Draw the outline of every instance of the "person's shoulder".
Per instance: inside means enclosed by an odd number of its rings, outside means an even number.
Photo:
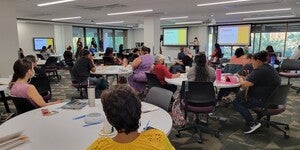
[[[98,150],[102,149],[108,145],[112,144],[112,140],[111,138],[101,137],[99,138],[92,143],[88,148],[88,150],[92,150],[96,149]]]
[[[144,139],[150,140],[151,139],[155,139],[159,141],[163,139],[160,138],[166,138],[166,134],[160,130],[156,129],[150,129],[148,130],[147,130],[141,133],[141,137]]]

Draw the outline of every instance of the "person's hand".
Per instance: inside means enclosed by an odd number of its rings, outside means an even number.
[[[177,72],[176,75],[178,77],[180,77],[180,72]]]
[[[59,99],[54,102],[56,103],[59,104],[57,103],[62,103],[62,100]]]

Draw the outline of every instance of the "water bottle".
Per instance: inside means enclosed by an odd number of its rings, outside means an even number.
[[[273,56],[271,56],[270,61],[272,67],[274,67],[275,59],[275,57]]]
[[[88,101],[89,107],[95,107],[95,87],[90,85],[89,80],[88,81],[87,93],[88,95]]]
[[[222,72],[221,69],[216,69],[215,73],[216,79],[216,81],[221,81],[221,76]]]

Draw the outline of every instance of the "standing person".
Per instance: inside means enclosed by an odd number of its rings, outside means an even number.
[[[215,45],[215,48],[211,56],[210,63],[219,63],[219,59],[222,58],[223,58],[223,54],[219,44],[217,42]]]
[[[291,59],[300,59],[300,45],[299,45],[297,50],[295,50],[293,54],[290,58]]]
[[[95,49],[97,52],[97,44],[95,38],[92,38],[91,44],[91,46],[92,44]]]
[[[247,55],[249,54],[249,49],[248,45],[245,45],[244,50],[244,54]]]
[[[164,56],[160,54],[157,54],[155,58],[155,63],[153,71],[154,74],[156,75],[163,87],[164,88],[173,92],[173,93],[177,90],[177,86],[172,84],[168,84],[165,80],[165,78],[176,78],[180,76],[180,73],[173,74],[169,72],[168,68],[164,65]]]
[[[89,51],[87,50],[83,50],[81,56],[76,62],[72,70],[72,75],[77,82],[82,83],[88,83],[88,80],[90,84],[94,83],[95,86],[96,84],[96,92],[99,92],[107,87],[107,81],[102,78],[100,78],[90,77],[90,72],[95,72],[96,70],[96,65],[94,64],[93,57]]]
[[[130,85],[131,86],[137,91],[141,93],[144,92],[147,81],[147,78],[145,73],[149,73],[154,62],[153,58],[150,54],[150,48],[143,46],[141,50],[141,55],[132,62],[133,73],[130,77],[129,75],[128,81]]]
[[[66,49],[63,55],[66,63],[70,68],[72,68],[74,64],[73,62],[75,59],[71,50],[72,50],[72,47],[69,45]]]
[[[24,58],[24,53],[22,48],[19,48],[18,55],[18,59],[20,59]]]
[[[83,48],[84,47],[80,46],[79,47],[78,46],[75,54],[75,58],[78,59],[81,57],[81,54],[83,50]]]
[[[267,99],[270,95],[281,83],[281,79],[278,73],[272,66],[267,63],[267,56],[268,54],[264,51],[254,54],[253,57],[252,64],[253,68],[252,72],[246,77],[240,76],[239,80],[243,89],[248,89],[243,91],[243,94],[240,93],[233,102],[233,105],[236,111],[238,111],[245,120],[248,128],[243,133],[248,134],[253,132],[261,126],[261,123],[255,121],[248,109],[256,107],[262,107]]]
[[[104,38],[100,37],[99,44],[99,49],[102,53],[104,49],[103,46],[103,39]]]
[[[78,38],[77,44],[77,48],[82,47],[83,47],[82,39],[80,38]]]
[[[26,59],[18,59],[14,64],[13,68],[14,72],[12,80],[10,83],[10,93],[13,97],[24,98],[25,98],[31,102],[34,106],[38,107],[42,107],[60,103],[62,102],[61,100],[53,101],[55,102],[50,102],[46,103],[42,97],[38,92],[34,85],[28,83],[28,82],[31,78],[35,76],[35,73],[33,64],[30,60]]]
[[[195,52],[195,54],[198,54],[199,50],[199,42],[197,37],[195,37],[193,42],[194,46],[193,45]]]
[[[101,100],[104,112],[107,120],[118,132],[116,136],[112,138],[108,137],[100,137],[90,145],[87,149],[90,150],[153,150],[175,150],[168,138],[163,132],[157,129],[147,129],[141,132],[138,132],[138,128],[140,127],[140,120],[142,113],[142,106],[141,101],[138,97],[137,93],[133,89],[127,85],[116,85],[115,87],[108,90],[105,90],[101,96]]]
[[[195,81],[210,82],[214,82],[215,80],[215,70],[211,67],[207,65],[206,55],[203,53],[199,53],[199,54],[195,56],[195,60],[196,66],[192,67],[191,68],[187,75],[188,80],[191,81]]]

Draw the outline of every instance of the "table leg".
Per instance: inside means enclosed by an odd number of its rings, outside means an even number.
[[[1,93],[0,92],[2,99],[2,100],[4,104],[6,112],[9,113],[11,112],[9,106],[7,102],[7,99],[6,99],[4,91],[0,91]]]

